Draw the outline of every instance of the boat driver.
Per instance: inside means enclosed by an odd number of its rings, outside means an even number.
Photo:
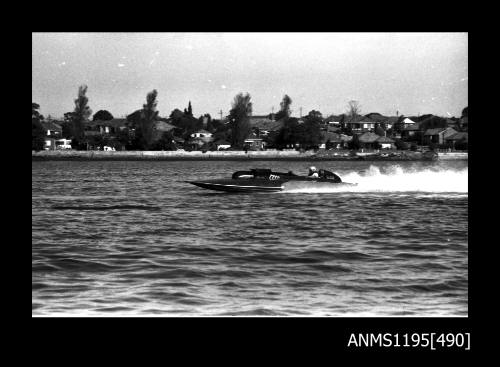
[[[309,172],[308,177],[313,178],[318,178],[319,176],[318,169],[317,171],[316,167],[312,166],[309,168]]]

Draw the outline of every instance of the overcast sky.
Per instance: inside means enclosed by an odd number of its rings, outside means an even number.
[[[284,93],[292,98],[292,114],[298,117],[301,106],[304,114],[313,109],[320,110],[324,115],[344,113],[349,100],[358,100],[363,113],[377,112],[388,115],[402,114],[413,115],[430,113],[445,116],[460,116],[462,109],[468,105],[468,33],[32,33],[32,101],[40,104],[42,114],[59,117],[72,110],[79,85],[88,84],[89,107],[95,112],[101,109],[109,110],[115,117],[121,117],[142,107],[148,91],[158,89],[158,107],[161,116],[168,116],[174,108],[184,109],[191,100],[195,117],[208,112],[217,118],[221,109],[226,116],[236,93],[247,92],[251,94],[255,114],[269,114],[273,106],[276,112]]]

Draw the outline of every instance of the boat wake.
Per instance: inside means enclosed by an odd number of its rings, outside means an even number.
[[[464,195],[468,195],[468,167],[460,170],[444,169],[405,170],[399,166],[392,166],[388,169],[381,171],[379,167],[371,166],[366,171],[360,172],[339,172],[343,182],[350,183],[357,183],[357,186],[338,186],[326,183],[316,182],[287,182],[282,193],[330,193],[347,192],[376,193],[380,192],[395,193],[420,193]]]

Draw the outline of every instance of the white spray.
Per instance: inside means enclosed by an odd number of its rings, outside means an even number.
[[[414,170],[405,170],[400,166],[396,165],[386,168],[382,173],[379,168],[375,166],[371,166],[366,170],[362,172],[347,172],[343,173],[339,172],[343,182],[354,183],[358,184],[355,186],[338,186],[327,183],[311,182],[295,182],[286,184],[283,192],[294,193],[302,192],[307,193],[350,192],[394,192],[398,193],[405,192],[446,193],[468,193],[468,168],[464,168],[460,170],[446,169],[441,168]]]

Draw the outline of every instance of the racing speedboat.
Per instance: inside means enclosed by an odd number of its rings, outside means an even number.
[[[344,183],[338,175],[332,172],[324,170],[319,170],[319,177],[301,176],[297,175],[290,171],[286,173],[280,172],[274,172],[270,169],[252,169],[249,171],[238,171],[233,174],[232,178],[222,179],[216,179],[197,181],[186,181],[186,182],[205,189],[230,192],[278,192],[284,190],[287,183],[294,182],[326,183],[341,186],[352,186],[357,184],[349,183]]]

